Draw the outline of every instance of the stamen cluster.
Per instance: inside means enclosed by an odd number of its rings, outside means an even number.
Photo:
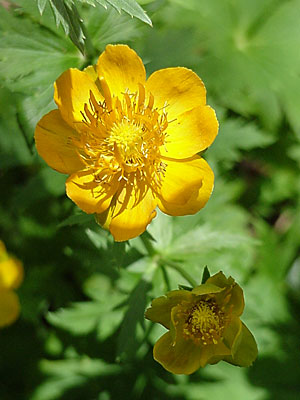
[[[159,190],[167,165],[161,160],[160,147],[165,145],[166,141],[168,123],[166,109],[167,105],[160,110],[154,107],[154,96],[150,93],[147,100],[144,86],[139,83],[139,91],[135,93],[126,92],[122,93],[122,98],[112,96],[106,81],[102,77],[100,81],[104,97],[103,101],[98,102],[91,90],[89,104],[85,104],[82,112],[83,122],[80,141],[76,143],[79,154],[89,168],[93,170],[96,183],[108,183],[117,178],[119,182],[123,179],[131,184],[143,180],[147,181],[155,191]]]
[[[221,337],[225,326],[225,315],[220,309],[215,301],[211,299],[198,301],[188,312],[188,316],[186,319],[183,329],[183,334],[186,339],[192,339],[196,343],[200,343],[200,341],[203,345],[212,344],[217,344]]]

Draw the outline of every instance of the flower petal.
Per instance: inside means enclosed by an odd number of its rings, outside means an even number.
[[[103,101],[103,97],[100,93],[95,83],[91,77],[92,74],[72,68],[64,72],[56,81],[54,85],[54,99],[61,113],[63,119],[73,128],[78,129],[83,119],[81,112],[84,112],[84,108],[85,104],[89,105],[90,95],[91,90],[97,101]]]
[[[18,297],[13,291],[9,290],[1,289],[0,292],[0,327],[3,327],[12,323],[16,320],[19,314],[20,310],[20,306],[19,302]]]
[[[120,193],[116,195],[109,212],[104,215],[97,215],[97,219],[100,224],[105,227],[108,228],[116,241],[124,241],[136,237],[145,231],[147,226],[156,215],[155,208],[157,203],[150,188],[146,186],[139,185],[136,183],[132,185],[128,184],[124,186]]]
[[[146,89],[154,95],[155,102],[155,106],[159,109],[167,105],[166,110],[168,114],[168,121],[172,120],[181,114],[194,108],[206,104],[206,89],[201,79],[194,72],[189,69],[181,67],[174,68],[168,68],[159,70],[153,73],[146,82]]]
[[[144,66],[142,61],[135,51],[131,49],[126,45],[107,45],[105,51],[100,56],[98,60],[97,67],[98,74],[100,78],[104,78],[112,95],[119,96],[128,89],[132,93],[138,91],[138,83],[145,84],[146,74]]]
[[[243,291],[239,285],[235,284],[232,289],[231,292],[231,296],[229,301],[227,305],[228,309],[231,309],[232,314],[239,316],[243,313],[245,304],[244,299]]]
[[[200,295],[211,294],[215,293],[219,293],[224,290],[224,289],[212,284],[208,283],[204,283],[196,287],[192,290],[192,293],[199,296]]]
[[[227,347],[231,349],[231,355],[235,354],[234,353],[234,344],[236,341],[239,335],[241,334],[242,324],[241,320],[237,317],[236,317],[231,320],[229,324],[226,328],[223,334],[223,340]]]
[[[97,69],[96,65],[89,65],[82,71],[84,72],[90,77],[93,82],[95,82],[100,79],[99,78],[97,73]]]
[[[175,374],[191,374],[197,370],[201,365],[202,361],[203,347],[195,345],[191,340],[187,340],[181,339],[177,341],[175,346],[170,332],[167,332],[157,341],[154,347],[153,352],[154,359],[160,363],[165,369]]]
[[[231,352],[229,348],[221,341],[220,342],[216,344],[212,344],[205,346],[206,363],[200,367],[204,367],[207,364],[215,364],[220,361],[224,359],[224,357],[229,356],[230,356]]]
[[[167,166],[162,186],[158,204],[160,210],[167,214],[175,216],[193,214],[197,212],[204,207],[212,192],[214,179],[213,172],[205,160],[198,156],[184,160],[176,160],[166,159]]]
[[[204,150],[212,144],[218,132],[218,123],[215,112],[210,106],[198,106],[178,116],[176,120],[170,123],[167,128],[168,136],[164,147],[161,148],[161,154],[171,158],[186,158],[194,156],[197,153]]]
[[[166,296],[162,296],[153,300],[151,304],[151,307],[146,310],[145,317],[151,321],[160,323],[168,329],[170,329],[171,319],[171,312],[172,308],[179,304],[180,302],[185,301],[192,301],[193,296],[190,291],[182,290],[175,290],[167,293]]]
[[[76,130],[71,128],[62,118],[59,110],[53,110],[44,116],[38,123],[35,132],[35,139],[37,150],[40,155],[47,163],[52,168],[62,173],[70,174],[83,168],[85,166],[76,152],[76,148],[73,143],[73,139],[78,138],[78,134]]]
[[[236,283],[232,277],[226,278],[222,271],[208,278],[207,283],[213,284],[222,288],[227,288],[229,291],[224,292],[226,297],[228,292],[230,295],[229,299],[226,302],[226,308],[229,309],[232,314],[239,316],[243,313],[244,307],[244,298],[243,291],[240,286]]]
[[[239,333],[236,337],[233,343],[232,348],[232,356],[228,356],[224,357],[224,361],[226,361],[234,365],[245,367],[250,367],[257,357],[258,351],[256,342],[252,334],[246,326],[241,322],[241,329]]]
[[[102,92],[101,84],[99,78],[97,71],[97,66],[95,65],[92,65],[88,66],[82,71],[85,72],[96,85],[100,93]]]
[[[23,279],[23,275],[24,275],[22,263],[18,260],[12,257],[7,257],[6,259],[0,262],[0,290],[4,288],[7,289],[14,289],[18,287],[21,283]]]
[[[221,288],[225,288],[233,286],[234,280],[231,276],[228,278],[226,278],[226,277],[222,271],[221,271],[209,277],[206,282],[217,286]]]
[[[112,200],[112,198],[118,188],[118,181],[116,177],[112,179],[110,184],[106,183],[102,184],[95,182],[93,174],[88,170],[82,170],[71,175],[66,182],[66,192],[69,198],[75,202],[81,209],[87,213],[100,213],[105,211],[109,206]]]

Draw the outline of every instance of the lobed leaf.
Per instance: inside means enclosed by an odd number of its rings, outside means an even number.
[[[152,27],[152,23],[151,20],[141,6],[134,0],[76,0],[79,2],[83,3],[87,3],[95,6],[95,2],[101,5],[105,8],[107,9],[107,5],[110,5],[116,9],[119,13],[123,11],[130,15],[131,17],[135,17],[148,24]]]

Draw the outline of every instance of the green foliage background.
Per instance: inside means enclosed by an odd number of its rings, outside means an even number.
[[[14,325],[0,331],[0,400],[65,400],[156,399],[201,400],[230,398],[234,400],[295,400],[300,398],[300,251],[300,51],[300,0],[142,0],[139,5],[133,0],[22,0],[0,1],[0,236],[10,251],[24,262],[25,280],[18,292],[22,308],[21,317]],[[221,132],[205,156],[216,174],[215,190],[207,206],[195,216],[173,218],[159,214],[147,230],[155,239],[152,249],[146,248],[140,237],[125,244],[114,243],[110,235],[95,224],[93,218],[80,212],[65,195],[65,176],[50,169],[37,155],[33,139],[34,127],[41,116],[55,107],[52,97],[54,80],[68,67],[82,68],[95,62],[108,43],[127,43],[136,50],[145,62],[148,74],[157,69],[179,65],[191,68],[203,79],[208,90],[208,102],[216,109]],[[189,377],[171,375],[152,359],[152,346],[165,329],[144,320],[144,312],[151,299],[181,284],[186,285],[185,271],[199,283],[206,264],[212,273],[221,270],[234,277],[244,289],[246,304],[243,320],[255,335],[259,348],[259,358],[250,369],[242,369],[223,363],[205,368]]]

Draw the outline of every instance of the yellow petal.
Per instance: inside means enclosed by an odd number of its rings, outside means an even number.
[[[95,182],[93,174],[88,170],[83,170],[71,175],[66,182],[66,192],[69,198],[75,202],[83,211],[90,214],[93,213],[100,213],[106,210],[109,206],[112,200],[112,198],[118,188],[118,182],[117,177],[113,178],[110,184],[104,183],[103,184]]]
[[[230,308],[233,315],[239,316],[243,313],[245,304],[244,299],[243,291],[239,285],[235,284],[232,289],[231,292],[231,296],[227,306],[229,310]]]
[[[170,215],[177,216],[190,214],[194,214],[204,207],[212,192],[214,179],[213,172],[205,160],[198,156],[184,160],[171,160],[167,159],[164,161],[167,165],[165,176],[162,186],[158,204],[159,208],[165,213]]]
[[[170,123],[167,129],[168,135],[164,146],[161,147],[161,154],[171,158],[186,158],[194,156],[197,153],[204,150],[212,144],[218,132],[218,123],[215,112],[210,106],[199,106],[178,116],[176,120]]]
[[[98,89],[96,84],[92,79],[90,73],[86,73],[72,68],[64,72],[56,81],[54,85],[54,99],[59,108],[63,119],[73,128],[78,129],[83,119],[81,112],[84,112],[84,106],[85,104],[89,105],[90,95],[91,90],[97,101],[103,101],[103,98]]]
[[[73,140],[78,138],[78,134],[76,130],[71,128],[62,118],[59,110],[53,110],[44,116],[38,123],[35,132],[35,140],[38,153],[47,163],[52,168],[62,173],[70,174],[85,167],[81,160],[76,151],[76,147],[74,145]]]
[[[258,351],[256,342],[252,334],[246,326],[241,322],[241,328],[238,335],[236,336],[232,346],[232,355],[230,356],[224,357],[224,360],[234,365],[242,366],[243,367],[250,367],[257,357]]]
[[[99,78],[97,71],[97,66],[95,65],[91,65],[87,67],[82,71],[89,75],[90,79],[95,83],[100,93],[101,93],[102,90]]]
[[[230,356],[231,352],[229,348],[221,341],[220,342],[216,344],[212,344],[205,346],[205,354],[206,360],[203,355],[203,362],[206,362],[200,366],[203,367],[207,364],[214,364],[218,362],[223,359],[227,356]]]
[[[243,313],[244,307],[244,298],[243,291],[240,286],[236,283],[232,277],[226,278],[222,271],[208,278],[206,283],[213,284],[218,286],[222,288],[228,288],[230,296],[229,300],[226,300],[226,309],[230,310],[231,313],[239,317]]]
[[[234,280],[231,276],[228,278],[226,278],[226,277],[222,271],[221,271],[209,277],[206,282],[217,286],[223,288],[231,287],[233,285],[234,281]]]
[[[146,318],[154,322],[158,322],[170,330],[171,318],[171,311],[173,307],[174,307],[183,301],[192,301],[193,297],[190,291],[182,290],[175,290],[167,293],[166,296],[162,296],[153,300],[150,308],[148,308],[145,314]]]
[[[19,315],[20,309],[19,301],[17,296],[14,292],[10,290],[0,289],[0,327],[5,327],[3,326],[9,325],[15,321]]]
[[[224,289],[209,283],[205,283],[196,287],[192,290],[192,293],[199,296],[200,295],[216,293],[222,292],[220,291],[224,290]]]
[[[145,231],[147,226],[156,215],[155,208],[157,203],[153,196],[151,189],[145,186],[139,185],[136,183],[132,185],[127,184],[116,197],[110,213],[106,216],[110,220],[106,222],[99,220],[99,222],[108,226],[111,233],[116,241],[124,241],[136,237]]]
[[[166,370],[175,374],[191,374],[197,370],[201,365],[202,359],[203,347],[195,345],[191,340],[179,339],[174,346],[172,338],[170,332],[167,332],[157,341],[154,347],[153,352],[154,359],[160,363]]]
[[[13,289],[19,287],[23,279],[23,268],[22,263],[18,260],[12,257],[9,257],[4,260],[0,262],[0,290],[4,288],[9,289]]]
[[[145,84],[146,74],[143,63],[134,50],[130,49],[127,45],[108,45],[103,53],[99,57],[97,65],[98,76],[106,81],[107,84],[112,95],[119,96],[127,90],[128,90],[132,93],[138,91],[138,83]]]
[[[231,349],[231,354],[232,356],[235,352],[235,351],[234,347],[238,337],[241,334],[242,324],[241,320],[236,317],[231,320],[229,324],[226,328],[223,334],[223,340],[227,347]]]
[[[206,89],[201,79],[192,71],[186,68],[180,67],[175,68],[168,68],[159,70],[153,73],[146,82],[146,87],[154,96],[155,101],[154,105],[159,109],[167,105],[166,109],[169,121],[179,117],[179,115],[196,107],[206,104]]]
[[[97,69],[96,65],[91,65],[87,67],[82,71],[84,72],[90,77],[93,82],[96,82],[99,78],[97,73]]]

